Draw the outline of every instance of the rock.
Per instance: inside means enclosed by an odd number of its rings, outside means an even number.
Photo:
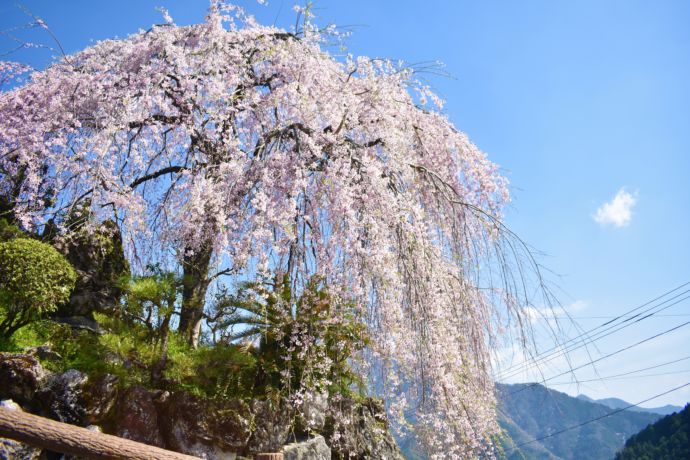
[[[17,410],[21,411],[22,410],[20,406],[12,400],[10,399],[7,399],[0,401],[0,407],[11,410]]]
[[[17,441],[5,438],[0,438],[0,460],[33,460],[38,459],[41,454],[42,450]]]
[[[211,446],[203,444],[188,445],[186,450],[180,452],[193,456],[209,460],[235,460],[237,455],[235,452],[227,451],[223,450],[216,446]]]
[[[105,375],[91,379],[89,383],[84,390],[83,397],[86,418],[86,422],[92,424],[99,424],[108,418],[116,403],[118,394],[119,380],[117,376],[110,374]]]
[[[384,407],[380,400],[369,398],[362,403],[357,403],[348,398],[342,398],[337,402],[331,402],[324,432],[328,445],[332,448],[333,459],[347,459],[352,458],[367,459],[405,460],[388,428]]]
[[[40,391],[40,397],[43,401],[44,409],[50,418],[67,423],[79,425],[85,424],[86,414],[86,402],[84,396],[84,389],[88,381],[88,376],[84,373],[74,369],[71,369],[61,374],[55,374],[51,375],[46,384]]]
[[[252,433],[247,446],[248,451],[252,453],[269,452],[277,452],[287,442],[292,426],[292,420],[291,411],[285,402],[281,401],[277,403],[269,400],[253,400],[250,405],[253,418],[253,425],[255,428]]]
[[[328,399],[324,393],[305,397],[298,416],[286,400],[215,400],[198,397],[188,393],[151,390],[136,385],[123,390],[117,376],[105,375],[92,377],[73,369],[59,375],[46,372],[34,355],[0,353],[0,398],[11,398],[27,410],[61,421],[81,426],[98,425],[107,433],[210,460],[240,460],[239,455],[250,457],[260,452],[280,452],[283,447],[286,460],[309,459],[374,459],[403,460],[402,456],[388,429],[384,408],[380,400],[368,399],[361,403],[350,398]],[[17,452],[8,458],[34,458],[31,450],[23,457],[22,445],[6,444]],[[284,446],[296,436],[301,441]],[[300,436],[311,436],[302,442]]]
[[[51,347],[46,345],[41,346],[29,348],[26,352],[37,357],[42,360],[59,361],[63,359],[59,353],[53,351]]]
[[[85,316],[56,316],[51,319],[56,322],[68,325],[73,329],[78,329],[87,331],[96,334],[100,335],[104,333],[98,322],[92,318]]]
[[[141,386],[132,386],[118,400],[117,412],[114,419],[115,435],[126,438],[131,440],[165,448],[164,442],[160,432],[158,415],[154,400],[153,394]]]
[[[21,405],[33,409],[37,409],[38,405],[35,396],[37,392],[49,375],[49,373],[45,370],[36,357],[26,354],[0,353],[0,399],[11,399],[17,402]]]
[[[325,441],[323,436],[319,435],[306,441],[289,444],[283,447],[284,460],[331,460],[331,451]]]
[[[54,244],[59,251],[63,253],[78,273],[77,280],[75,288],[71,295],[69,303],[59,308],[57,316],[64,317],[81,316],[90,318],[94,311],[108,313],[113,312],[118,308],[118,304],[122,291],[118,282],[121,277],[130,274],[130,269],[123,250],[121,233],[117,225],[111,221],[106,221],[98,229],[90,232],[84,228],[78,229],[65,238],[57,239]]]
[[[244,449],[251,434],[250,427],[251,414],[247,405],[239,401],[231,401],[211,403],[186,393],[176,393],[170,394],[166,392],[155,401],[159,412],[159,426],[167,448],[188,454],[212,460],[234,459],[237,452]]]
[[[322,432],[325,425],[329,402],[328,394],[324,392],[322,393],[307,393],[304,398],[301,408],[301,413],[302,423],[307,432]]]

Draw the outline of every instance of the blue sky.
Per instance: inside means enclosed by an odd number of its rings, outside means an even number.
[[[353,35],[346,41],[349,53],[398,59],[413,63],[441,60],[452,78],[423,74],[447,103],[445,110],[456,125],[500,165],[511,181],[514,200],[507,212],[507,223],[525,240],[544,254],[540,260],[558,275],[550,278],[559,286],[559,298],[586,329],[605,320],[588,317],[617,315],[690,279],[689,197],[690,193],[690,55],[690,1],[527,1],[335,1],[317,0],[313,8],[319,24],[333,23],[351,28]],[[124,36],[163,20],[154,7],[165,6],[178,24],[198,23],[205,13],[206,1],[122,0],[115,2],[26,0],[22,3],[47,22],[68,53],[87,47],[91,40]],[[690,354],[690,326],[598,364],[600,377],[654,365]],[[690,381],[690,372],[669,375],[554,387],[573,394],[583,392],[595,398],[615,396],[635,402]],[[598,343],[600,353],[605,354],[686,321],[690,315],[652,318]],[[239,1],[262,22],[287,27],[294,23],[293,0],[270,0],[267,7],[252,1]],[[29,19],[9,0],[0,1],[0,30],[26,23]],[[28,49],[10,56],[43,68],[50,53]],[[690,400],[690,391],[678,391],[646,405],[682,404]],[[689,315],[690,300],[666,310],[666,314]],[[656,370],[660,372],[690,370],[690,360]],[[49,38],[31,30],[23,35],[48,44]],[[617,201],[595,219],[598,210],[623,190]],[[564,363],[542,369],[546,376],[557,374]],[[0,37],[0,51],[11,49],[13,43]],[[583,380],[596,375],[585,368],[576,374]],[[576,365],[588,359],[576,352],[571,361]]]

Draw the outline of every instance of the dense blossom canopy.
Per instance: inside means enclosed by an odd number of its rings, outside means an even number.
[[[115,219],[126,235],[131,255],[142,263],[179,258],[212,247],[212,272],[231,278],[273,269],[288,273],[296,291],[315,275],[326,281],[332,294],[360,305],[361,320],[367,323],[372,343],[362,354],[359,371],[384,377],[371,386],[384,392],[391,416],[414,417],[417,435],[437,458],[471,457],[491,451],[491,439],[497,430],[489,355],[497,312],[510,309],[498,308],[492,300],[507,299],[512,283],[488,283],[496,260],[507,266],[500,212],[508,199],[507,184],[496,168],[440,111],[440,101],[414,79],[413,71],[381,59],[331,57],[324,49],[320,34],[313,27],[298,35],[225,16],[233,7],[214,5],[204,24],[182,27],[167,23],[124,39],[103,41],[31,75],[29,83],[0,93],[0,195],[24,227],[39,227],[51,220],[62,227],[76,206],[89,206],[96,220]]]

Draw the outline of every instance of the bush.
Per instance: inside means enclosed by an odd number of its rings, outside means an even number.
[[[9,241],[16,238],[26,237],[25,233],[15,225],[2,218],[0,221],[0,242]]]
[[[215,323],[210,325],[213,330],[221,331],[221,340],[229,344],[245,343],[256,357],[256,390],[265,393],[278,392],[287,395],[302,391],[352,395],[353,390],[364,391],[361,380],[351,366],[352,362],[368,343],[365,325],[357,315],[357,306],[330,293],[322,279],[315,277],[309,280],[296,300],[292,300],[291,283],[287,276],[278,274],[275,279],[263,278],[257,281],[243,283],[236,294],[220,293],[214,306],[212,316]]]
[[[67,301],[76,281],[75,271],[63,256],[50,245],[35,240],[24,238],[17,238],[0,244],[0,337],[7,339],[20,328],[56,310],[58,305]]]

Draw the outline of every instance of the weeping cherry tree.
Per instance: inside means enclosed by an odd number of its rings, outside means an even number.
[[[324,31],[306,22],[299,32],[261,26],[234,6],[214,1],[203,24],[182,27],[168,21],[124,39],[102,41],[30,75],[24,85],[6,85],[0,96],[0,210],[26,228],[41,228],[49,223],[67,234],[67,215],[87,205],[95,223],[114,219],[123,233],[134,266],[173,260],[183,277],[182,307],[178,330],[194,345],[198,342],[209,288],[218,280],[245,279],[250,273],[285,273],[295,299],[311,278],[318,277],[341,302],[355,306],[371,340],[352,365],[384,396],[390,417],[402,426],[414,413],[415,433],[433,458],[461,458],[492,455],[497,426],[490,353],[505,325],[515,326],[524,340],[520,309],[529,302],[523,276],[538,269],[520,241],[502,225],[502,209],[509,199],[507,182],[492,162],[443,115],[441,101],[416,79],[413,69],[386,60],[355,57],[334,58],[327,50]],[[2,63],[0,82],[26,70],[18,64]]]

